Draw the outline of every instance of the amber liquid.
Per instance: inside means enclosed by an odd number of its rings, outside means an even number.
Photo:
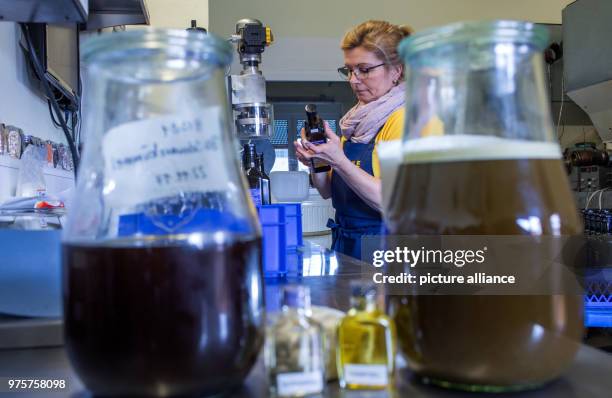
[[[254,240],[200,249],[190,246],[126,247],[117,245],[95,246],[65,245],[63,256],[64,277],[63,284],[66,347],[71,361],[78,375],[90,391],[99,396],[199,396],[218,393],[240,384],[254,364],[264,339],[264,309],[260,262],[260,240]]]
[[[344,319],[338,324],[337,335],[338,344],[337,351],[337,362],[340,384],[343,388],[354,389],[384,389],[393,384],[394,362],[396,352],[395,347],[396,332],[393,323],[382,311],[375,308],[362,308],[358,309],[354,308],[349,311]],[[371,385],[364,381],[358,382],[346,380],[345,375],[345,365],[363,365],[385,367],[387,374],[387,384]]]
[[[399,349],[408,356],[410,367],[426,380],[447,387],[463,388],[475,391],[502,391],[535,387],[555,378],[567,368],[578,350],[582,335],[582,295],[500,296],[423,296],[391,296],[390,309],[396,323]],[[451,235],[519,235],[528,233],[517,224],[517,218],[531,216],[539,219],[543,235],[561,234],[565,235],[580,234],[582,229],[561,162],[557,160],[531,160],[462,161],[403,165],[399,171],[388,214],[390,234]],[[561,225],[553,225],[551,215],[559,215]]]
[[[311,124],[307,123],[305,125],[305,129],[306,137],[311,144],[318,145],[323,144],[327,142],[327,138],[325,134],[325,130],[323,122],[320,118],[318,123]],[[312,168],[315,173],[327,172],[331,170],[331,167],[320,159],[311,159],[311,164]]]

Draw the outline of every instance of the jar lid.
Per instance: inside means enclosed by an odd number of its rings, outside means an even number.
[[[424,30],[408,37],[400,42],[399,47],[400,56],[406,60],[416,53],[445,45],[467,43],[479,45],[483,44],[502,43],[529,44],[542,51],[548,43],[549,34],[546,28],[530,22],[506,20],[461,22]]]
[[[111,69],[131,63],[137,64],[140,69],[149,64],[151,68],[160,67],[179,69],[181,68],[193,70],[197,69],[198,65],[225,67],[231,63],[233,54],[233,48],[228,42],[214,35],[195,31],[148,28],[121,32],[105,33],[87,40],[83,45],[81,51],[81,61],[88,66],[99,64],[105,66],[99,69],[110,75],[115,74],[117,78],[122,78]],[[160,77],[159,80],[175,80],[177,75],[167,74],[174,77]],[[121,68],[124,73],[131,68]],[[138,76],[134,74],[133,79],[138,80]]]

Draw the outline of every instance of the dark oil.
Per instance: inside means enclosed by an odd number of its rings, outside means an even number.
[[[315,145],[323,144],[327,142],[327,138],[325,132],[325,128],[323,120],[319,116],[315,104],[307,104],[305,108],[307,119],[304,126],[306,137],[309,142]],[[311,167],[315,173],[327,172],[331,170],[330,166],[322,160],[313,158],[311,161]]]
[[[255,362],[263,342],[264,330],[263,286],[261,276],[260,239],[215,246],[203,249],[187,245],[142,247],[65,245],[63,249],[63,285],[66,347],[71,361],[78,375],[89,390],[99,396],[198,396],[218,393],[239,385]]]
[[[409,366],[414,372],[431,380],[444,381],[448,386],[479,391],[514,388],[531,388],[554,379],[570,365],[580,345],[583,330],[581,317],[583,298],[578,295],[505,296],[499,295],[451,296],[419,295],[390,297],[390,308],[397,326],[399,349],[409,358]],[[516,220],[529,216],[538,219],[542,235],[581,235],[582,230],[561,162],[556,159],[503,159],[498,160],[464,161],[410,164],[400,167],[389,209],[387,226],[391,235],[520,235],[526,233]]]

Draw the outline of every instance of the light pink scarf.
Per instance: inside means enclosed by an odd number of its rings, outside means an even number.
[[[346,139],[356,143],[369,143],[376,135],[392,113],[404,105],[405,99],[404,91],[406,86],[402,83],[392,88],[388,93],[378,99],[366,104],[359,103],[350,109],[341,119],[339,123],[343,135]]]

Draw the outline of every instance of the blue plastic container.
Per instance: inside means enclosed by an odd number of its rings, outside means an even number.
[[[267,278],[284,278],[290,270],[292,275],[296,275],[301,274],[301,262],[299,258],[296,254],[298,249],[303,243],[302,235],[301,212],[301,205],[294,203],[277,203],[277,204],[257,206],[263,236],[263,256],[264,276]]]
[[[289,251],[286,255],[286,269],[288,277],[297,277],[302,276],[302,268],[303,252],[297,251]]]
[[[612,328],[612,273],[606,268],[585,277],[586,286],[584,309],[584,322],[586,327],[595,327]]]
[[[302,222],[301,203],[283,203],[278,205],[285,207],[286,231],[286,244],[289,251],[295,251],[303,245],[302,230]]]
[[[265,205],[257,207],[262,230],[262,254],[264,273],[264,278],[282,278],[286,276],[286,255],[287,251],[286,238],[286,230],[285,207],[277,205]]]

